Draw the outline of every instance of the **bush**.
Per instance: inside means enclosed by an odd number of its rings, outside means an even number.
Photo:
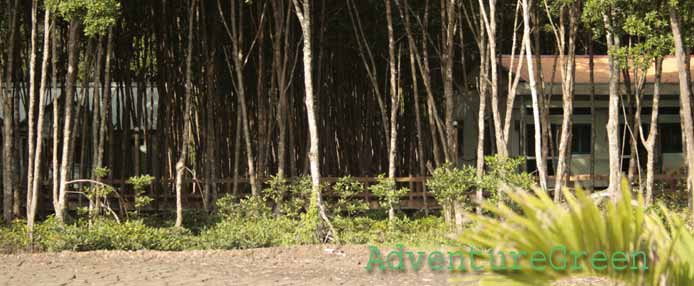
[[[386,177],[383,173],[377,176],[377,183],[369,187],[369,189],[375,196],[379,198],[379,201],[382,207],[392,210],[398,206],[400,202],[400,197],[404,195],[409,191],[407,188],[397,189],[396,183],[394,179]]]
[[[477,186],[478,182],[475,169],[469,166],[465,166],[459,169],[447,163],[435,169],[431,178],[428,179],[426,183],[427,188],[431,191],[437,201],[442,205],[449,204],[456,200],[465,201],[470,191]]]
[[[7,227],[0,228],[0,252],[5,253],[10,253],[23,251],[27,249],[28,243],[28,238],[27,233],[26,222],[22,220],[14,220],[12,224]]]
[[[95,220],[91,226],[83,222],[73,225],[59,225],[52,217],[37,226],[37,242],[40,249],[48,251],[58,251],[69,250],[78,251],[101,250],[145,250],[143,249],[169,251],[182,250],[194,247],[191,233],[185,229],[173,228],[157,228],[149,227],[140,220],[127,221],[121,224],[111,220]]]
[[[328,207],[336,216],[346,215],[346,216],[350,217],[368,210],[368,206],[363,197],[359,196],[365,191],[364,185],[352,177],[349,176],[339,178],[337,182],[332,186],[332,190],[337,196],[337,201]]]
[[[209,229],[202,231],[198,239],[198,247],[205,249],[240,249],[286,245],[292,244],[297,242],[294,232],[298,224],[295,221],[284,218],[273,218],[268,217],[255,220],[253,219],[236,218],[226,219]]]
[[[335,226],[341,234],[341,238],[344,243],[361,244],[369,243],[378,244],[392,244],[399,243],[417,246],[426,246],[446,244],[452,242],[444,236],[449,231],[442,218],[431,216],[413,220],[406,218],[398,218],[392,224],[386,220],[377,220],[365,217],[359,217],[350,219],[346,218],[336,218],[334,221]]]

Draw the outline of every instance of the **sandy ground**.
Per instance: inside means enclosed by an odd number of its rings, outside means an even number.
[[[0,255],[0,285],[136,285],[140,286],[159,285],[357,285],[479,285],[473,277],[444,272],[440,273],[433,273],[426,267],[417,273],[410,271],[403,273],[368,273],[364,268],[369,257],[368,249],[364,246],[346,246],[336,247],[315,245],[286,248],[276,248],[224,251],[196,251],[174,252],[140,251],[134,252],[112,251],[48,253]],[[580,285],[600,285],[590,283]]]
[[[273,248],[248,250],[164,252],[148,251],[127,252],[117,251],[72,252],[4,255],[0,257],[0,285],[199,285],[437,285],[448,284],[448,274],[433,273],[424,269],[418,273],[367,273],[364,268],[368,259],[369,252],[365,246],[343,246],[333,251],[325,251],[335,247],[318,245],[286,248]],[[474,285],[477,283],[466,283],[461,285]]]

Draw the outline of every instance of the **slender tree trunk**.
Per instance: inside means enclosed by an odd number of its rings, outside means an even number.
[[[275,23],[275,27],[273,41],[273,58],[275,74],[278,101],[277,110],[278,141],[277,152],[277,176],[281,178],[285,178],[287,162],[287,130],[288,124],[287,120],[288,106],[287,91],[289,83],[287,79],[287,69],[290,56],[289,50],[290,28],[290,21],[291,5],[286,5],[281,1],[272,1]]]
[[[113,34],[112,29],[109,29],[106,46],[106,51],[104,69],[104,75],[103,96],[102,100],[103,106],[101,107],[99,127],[98,132],[98,144],[96,147],[95,167],[104,167],[104,152],[108,131],[108,126],[112,125],[110,112],[111,106],[111,60],[113,49]],[[135,153],[138,154],[140,148],[136,148]],[[135,144],[139,145],[139,140],[137,140]],[[135,167],[139,166],[139,164]]]
[[[558,161],[555,175],[554,196],[554,201],[557,202],[561,200],[561,191],[564,186],[568,178],[568,167],[567,161],[570,161],[571,157],[570,143],[571,143],[573,119],[573,107],[575,67],[576,34],[577,28],[578,8],[573,4],[569,4],[568,11],[569,15],[568,38],[564,39],[565,28],[561,27],[562,32],[559,35],[561,43],[559,45],[561,50],[562,88],[563,113],[560,140],[558,152]],[[568,50],[565,57],[564,50],[565,46]]]
[[[530,40],[530,25],[529,8],[528,0],[523,0],[524,39],[526,50],[526,58],[528,66],[528,73],[532,99],[535,137],[535,155],[538,160],[538,172],[541,189],[547,191],[547,186],[546,171],[544,168],[544,164],[540,164],[539,161],[542,157],[542,143],[540,120],[540,114],[537,88],[535,78],[534,67],[532,59],[532,48]]]
[[[645,187],[646,192],[645,197],[645,202],[646,206],[650,206],[652,202],[652,198],[654,185],[655,169],[655,152],[656,140],[658,133],[658,124],[660,93],[660,89],[662,70],[662,62],[663,58],[655,58],[655,78],[653,90],[653,96],[651,108],[651,116],[649,126],[649,131],[647,137],[644,133],[642,125],[638,124],[640,138],[645,147],[647,155],[646,166],[646,177],[645,186],[639,187],[642,189]],[[641,110],[641,105],[640,98],[637,98],[637,107],[636,114],[640,114]],[[640,122],[639,118],[636,122]]]
[[[424,135],[422,130],[420,105],[419,98],[419,94],[416,65],[415,56],[415,43],[410,36],[409,48],[410,72],[412,76],[412,89],[415,114],[415,124],[417,140],[417,146],[419,174],[421,176],[426,176],[426,155],[424,149]],[[428,215],[428,210],[426,190],[426,184],[422,184],[422,190],[423,194],[422,197],[426,215]]]
[[[45,99],[48,76],[48,70],[50,54],[50,33],[52,29],[50,22],[51,15],[49,8],[44,15],[44,33],[43,50],[38,105],[38,116],[35,131],[35,150],[29,152],[34,154],[35,157],[29,157],[29,161],[33,160],[33,166],[30,162],[29,167],[33,167],[33,174],[29,174],[29,179],[34,180],[28,183],[27,194],[27,224],[30,247],[33,247],[33,228],[37,210],[38,200],[38,194],[41,181],[41,171],[43,136],[43,132],[45,109]],[[38,17],[37,12],[37,7],[38,3],[34,0],[32,10],[32,58],[35,57],[35,52],[36,36],[33,30],[37,28],[36,22]],[[36,67],[30,62],[31,84],[30,90],[34,86],[35,75],[33,69]],[[34,108],[36,94],[30,91],[30,114]],[[28,127],[30,133],[32,133],[33,123],[30,119]],[[28,140],[34,140],[31,135]],[[33,142],[29,142],[31,147]]]
[[[238,196],[239,171],[239,167],[241,148],[241,136],[242,117],[240,112],[237,112],[236,124],[234,142],[234,152],[233,175],[233,192],[234,196]]]
[[[399,95],[398,80],[399,74],[396,68],[395,42],[393,28],[392,13],[391,0],[385,0],[386,10],[386,17],[388,29],[389,71],[390,79],[390,95],[391,99],[390,116],[390,139],[388,151],[388,178],[394,180],[396,176],[397,135],[397,120],[399,101]],[[390,205],[388,213],[391,223],[395,218],[394,206]]]
[[[4,89],[2,89],[3,103],[3,155],[4,161],[2,173],[3,183],[3,217],[4,221],[9,223],[13,218],[13,209],[14,205],[19,203],[13,201],[14,192],[18,189],[15,169],[17,156],[15,149],[15,128],[13,120],[16,108],[14,94],[14,89],[15,85],[13,81],[15,53],[15,45],[17,30],[19,0],[14,0],[12,3],[8,12],[9,26],[9,34],[7,44],[7,57],[5,75],[4,79],[0,78],[0,81],[5,80]]]
[[[205,66],[206,95],[205,134],[206,138],[205,147],[205,160],[204,169],[206,181],[203,190],[203,207],[207,213],[214,207],[213,203],[216,199],[216,184],[214,181],[217,177],[217,143],[215,126],[216,84],[215,78],[216,72],[216,64],[215,66],[216,52],[215,29],[209,23],[208,16],[204,2],[201,10],[202,34],[204,38],[202,42],[204,54],[206,59]]]
[[[442,50],[443,85],[444,89],[445,109],[446,140],[449,154],[448,160],[457,167],[459,161],[458,150],[458,131],[454,116],[456,104],[453,89],[454,47],[457,15],[456,17],[456,0],[442,0],[442,15],[446,15],[445,19],[447,23],[442,31],[445,41]],[[442,25],[444,20],[442,17]]]
[[[238,11],[236,5],[231,0],[231,28],[229,28],[225,21],[223,22],[232,43],[232,56],[234,64],[235,83],[241,115],[243,120],[242,125],[246,148],[247,164],[248,175],[251,188],[251,192],[253,196],[259,195],[256,178],[256,172],[254,164],[254,159],[252,145],[252,139],[250,129],[249,115],[247,110],[245,90],[243,76],[244,56],[240,46],[243,42],[242,33],[243,27],[239,27],[242,22],[242,11]],[[221,5],[220,12],[221,14]]]
[[[194,25],[197,6],[197,0],[191,0],[188,22],[188,29],[186,59],[185,87],[184,118],[184,128],[182,136],[181,149],[178,160],[176,164],[176,177],[175,181],[176,199],[176,218],[175,227],[182,227],[183,219],[182,192],[183,184],[183,179],[186,167],[186,162],[188,155],[188,150],[191,139],[192,117],[191,119],[193,90],[192,71],[193,41]]]
[[[683,116],[684,129],[682,130],[684,134],[683,139],[686,150],[686,159],[688,175],[687,178],[687,185],[690,196],[690,208],[694,208],[694,190],[691,189],[694,184],[694,124],[692,120],[691,95],[689,64],[689,55],[684,46],[682,33],[681,20],[676,7],[670,6],[670,17],[671,27],[674,39],[675,47],[675,54],[678,65],[678,73],[680,92],[680,105]]]
[[[609,94],[607,130],[609,158],[609,183],[608,190],[611,194],[613,200],[618,200],[621,178],[620,161],[618,120],[619,112],[619,88],[618,84],[619,78],[619,68],[615,54],[610,53],[609,58],[609,67],[610,71],[609,80]],[[607,11],[603,16],[605,25],[608,50],[612,51],[619,46],[619,40],[617,36],[612,33],[612,26]]]
[[[314,107],[314,96],[313,92],[312,71],[311,18],[310,0],[306,0],[300,5],[299,0],[293,0],[296,14],[301,26],[303,34],[303,53],[304,75],[305,101],[309,131],[310,147],[308,156],[310,161],[310,169],[312,184],[312,193],[316,200],[316,204],[320,216],[329,228],[335,241],[339,241],[338,235],[327,216],[321,197],[320,175],[319,138],[316,114]]]
[[[417,74],[417,63],[421,62],[411,29],[409,13],[405,13],[404,8],[408,8],[407,0],[402,0],[404,4],[403,6],[398,0],[394,0],[399,9],[401,19],[404,19],[408,42],[408,46],[410,65],[410,71],[412,78],[413,99],[415,112],[415,122],[417,141],[417,146],[419,174],[421,176],[426,176],[426,155],[424,149],[424,136],[421,123],[421,115]],[[422,184],[422,197],[424,205],[425,215],[428,215],[428,210],[426,188],[426,184]]]
[[[592,38],[592,33],[588,40],[589,44],[589,63],[590,75],[589,73],[590,81],[590,99],[591,121],[591,134],[590,145],[591,155],[590,164],[591,186],[591,190],[595,190],[596,175],[595,173],[596,153],[595,149],[596,135],[596,123],[595,94],[594,61],[594,54]]]
[[[71,20],[69,26],[68,53],[68,65],[66,79],[66,90],[64,102],[65,106],[63,129],[63,140],[61,157],[60,174],[59,199],[58,202],[59,207],[56,211],[56,218],[60,223],[64,223],[64,218],[66,205],[67,185],[68,172],[71,165],[71,157],[72,150],[71,146],[73,141],[72,132],[72,113],[74,102],[74,97],[76,90],[76,85],[79,63],[79,46],[81,30],[79,20]]]
[[[36,62],[37,44],[38,22],[38,5],[37,0],[31,1],[31,30],[29,62],[29,105],[27,121],[28,136],[27,139],[28,145],[27,180],[26,209],[28,233],[30,248],[33,243],[33,227],[35,218],[34,213],[33,201],[34,197],[33,193],[34,173],[34,155],[36,151],[35,147],[36,143],[35,138],[35,120],[36,99]]]
[[[484,174],[484,150],[485,128],[486,101],[487,95],[489,67],[491,57],[486,56],[489,52],[487,41],[484,33],[484,25],[480,20],[480,32],[478,40],[478,47],[480,55],[480,73],[478,87],[479,85],[479,105],[477,121],[478,125],[476,157],[476,175],[478,179],[481,179]],[[478,215],[482,215],[482,203],[484,200],[482,187],[478,187],[476,191],[476,212]]]
[[[52,74],[51,89],[53,111],[52,123],[53,121],[52,132],[52,166],[51,170],[52,182],[52,187],[53,207],[56,211],[59,207],[58,201],[59,197],[58,193],[59,189],[59,168],[60,128],[60,91],[58,85],[58,61],[59,57],[58,50],[60,31],[56,25],[56,20],[55,16],[52,20],[52,24],[55,30],[54,35],[52,38],[52,61],[51,70]]]

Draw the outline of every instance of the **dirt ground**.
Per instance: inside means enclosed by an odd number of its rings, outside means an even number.
[[[0,285],[136,285],[140,286],[159,285],[357,285],[478,285],[475,278],[458,274],[443,273],[432,273],[426,266],[417,273],[410,271],[403,273],[368,273],[364,268],[369,257],[369,252],[366,246],[357,246],[351,245],[339,247],[320,245],[285,248],[275,248],[223,251],[196,251],[174,252],[140,251],[133,252],[113,251],[46,253],[0,255]],[[591,283],[582,285],[600,285]]]

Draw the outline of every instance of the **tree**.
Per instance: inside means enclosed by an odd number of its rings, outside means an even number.
[[[584,22],[590,27],[592,27],[597,36],[604,35],[606,40],[608,53],[609,79],[608,90],[609,90],[607,131],[609,160],[609,179],[608,192],[612,193],[613,200],[618,200],[621,177],[620,161],[619,122],[619,59],[617,53],[621,46],[621,38],[620,23],[622,20],[622,12],[617,2],[600,0],[590,0],[585,3],[582,17]]]
[[[183,139],[181,145],[181,149],[178,160],[176,164],[176,177],[175,181],[176,199],[176,218],[175,227],[182,227],[183,220],[182,203],[182,198],[183,178],[186,168],[186,162],[188,155],[188,151],[191,139],[192,120],[193,90],[192,72],[193,42],[193,34],[197,5],[198,0],[191,0],[190,5],[188,21],[188,36],[186,56],[185,89],[184,115],[184,122]]]
[[[34,166],[36,162],[34,153],[38,153],[37,158],[40,158],[40,148],[35,147],[37,143],[35,136],[36,129],[34,125],[35,124],[36,92],[36,62],[37,44],[38,22],[38,0],[31,1],[31,30],[30,45],[29,64],[28,68],[29,72],[29,106],[27,120],[28,138],[27,136],[28,146],[27,183],[26,213],[27,219],[27,230],[30,246],[33,242],[33,229],[35,217],[37,195],[33,188],[35,175]],[[42,100],[39,100],[39,108],[40,112],[44,109],[42,105]],[[36,169],[40,171],[40,165],[36,165]],[[47,37],[43,43],[49,43]],[[36,137],[40,137],[41,130],[38,130],[39,135]],[[44,58],[44,63],[48,59]],[[39,121],[40,126],[43,122]],[[43,50],[47,52],[48,48]]]
[[[573,102],[575,79],[576,36],[578,25],[578,10],[580,3],[579,1],[566,2],[558,1],[559,9],[560,24],[557,26],[551,21],[552,15],[548,15],[556,40],[559,53],[559,57],[562,80],[562,96],[563,110],[560,141],[558,151],[558,159],[555,177],[554,192],[554,200],[559,201],[561,197],[561,190],[564,186],[564,182],[568,180],[568,170],[567,161],[571,161],[571,151],[570,146],[572,134]],[[549,8],[546,0],[545,5],[549,14]],[[565,17],[568,17],[568,26],[566,22]]]
[[[675,56],[677,61],[680,96],[679,100],[684,127],[682,131],[684,135],[682,138],[686,151],[686,161],[688,173],[687,178],[687,186],[690,197],[690,209],[694,210],[694,123],[692,118],[691,97],[691,90],[689,66],[689,54],[685,46],[683,32],[682,20],[679,12],[681,8],[671,3],[669,9],[670,22],[674,41],[675,51]]]
[[[238,3],[239,7],[236,6],[235,1],[230,1],[231,11],[231,27],[227,24],[225,20],[222,21],[232,44],[232,56],[234,69],[232,73],[231,63],[227,61],[227,65],[234,80],[239,105],[241,112],[243,133],[245,141],[249,182],[251,186],[251,191],[254,197],[258,195],[258,189],[253,152],[249,118],[246,101],[246,94],[243,74],[243,70],[246,60],[244,52],[241,48],[243,41],[242,26],[243,12],[241,11],[242,3]],[[218,2],[220,17],[224,20],[221,4],[222,3]]]
[[[75,97],[79,66],[80,40],[83,32],[88,38],[105,34],[108,29],[115,24],[120,8],[120,3],[115,0],[100,0],[88,2],[77,0],[53,2],[48,6],[56,10],[56,14],[69,22],[68,29],[67,54],[68,54],[64,106],[62,144],[59,173],[55,170],[59,183],[57,194],[58,198],[54,203],[56,218],[60,223],[64,222],[65,211],[67,202],[68,180],[74,154],[74,142],[77,132],[72,132],[74,127],[73,114],[73,107],[75,103]],[[80,114],[81,101],[75,113]],[[86,96],[80,98],[85,101]],[[60,151],[54,148],[53,152]]]
[[[5,161],[2,172],[3,186],[3,217],[4,221],[9,222],[13,219],[13,213],[14,205],[19,205],[19,202],[13,201],[14,193],[19,191],[17,180],[17,171],[15,168],[17,155],[15,151],[15,128],[13,119],[15,112],[18,108],[15,104],[14,90],[15,86],[13,79],[15,63],[15,48],[18,29],[17,28],[19,0],[15,0],[8,3],[9,8],[8,11],[9,27],[6,44],[7,50],[7,60],[2,68],[7,67],[4,71],[5,78],[0,78],[0,81],[5,80],[4,86],[1,90],[3,99],[3,157]]]
[[[524,40],[529,81],[531,92],[533,110],[533,114],[535,145],[535,158],[542,158],[542,139],[540,121],[540,107],[538,99],[538,93],[536,85],[535,73],[534,69],[535,67],[532,60],[532,48],[530,40],[530,15],[529,11],[530,9],[528,0],[522,0],[524,29]],[[541,189],[547,191],[547,186],[546,171],[544,168],[544,164],[537,164],[540,184]]]
[[[335,241],[339,241],[338,235],[328,217],[323,204],[321,194],[319,148],[319,138],[316,114],[314,107],[314,100],[312,74],[311,22],[311,9],[310,0],[303,0],[301,4],[298,0],[293,0],[296,15],[299,21],[303,35],[303,55],[304,77],[305,102],[309,131],[309,135],[310,147],[308,156],[310,163],[310,168],[312,187],[312,196],[315,201],[315,205],[321,218],[327,225]]]

